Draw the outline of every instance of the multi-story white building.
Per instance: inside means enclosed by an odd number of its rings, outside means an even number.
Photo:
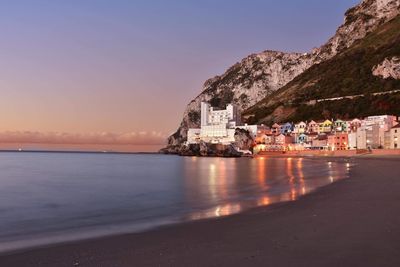
[[[349,132],[348,135],[348,149],[357,149],[357,133],[355,132]]]
[[[365,129],[366,135],[366,148],[385,148],[385,132],[389,131],[396,123],[396,116],[386,115],[382,115],[380,116],[370,116],[366,118],[362,121],[362,125],[361,128]]]
[[[400,124],[397,124],[397,125],[391,128],[390,133],[390,148],[393,149],[399,149],[400,147]]]
[[[366,128],[371,127],[374,125],[379,125],[379,128],[383,129],[383,131],[387,131],[391,129],[394,125],[396,122],[396,116],[388,115],[382,115],[380,116],[371,116],[367,117],[363,120],[362,125],[366,127]]]
[[[367,140],[366,131],[364,127],[361,127],[357,129],[356,133],[356,137],[357,149],[367,149]]]
[[[206,102],[201,102],[201,129],[188,129],[188,138],[187,140],[188,144],[199,143],[197,142],[203,141],[209,143],[217,143],[226,144],[233,143],[235,140],[234,135],[237,128],[248,130],[252,135],[255,138],[257,134],[257,125],[246,125],[242,126],[240,125],[241,121],[240,113],[238,111],[237,107],[231,104],[227,104],[226,109],[220,110],[221,109],[216,109]]]

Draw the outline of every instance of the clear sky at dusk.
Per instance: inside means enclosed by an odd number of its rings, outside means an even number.
[[[123,144],[136,140],[141,144],[148,142],[155,143],[177,128],[186,104],[200,92],[203,82],[209,78],[222,73],[230,66],[249,54],[268,49],[273,50],[306,52],[326,41],[343,21],[345,10],[360,2],[355,0],[322,1],[318,0],[197,0],[83,0],[15,0],[1,2],[0,13],[0,142],[25,142],[23,131],[37,132],[44,135],[38,142],[53,137],[47,132],[62,133],[68,143],[69,134],[77,140],[91,138],[96,139],[101,133]]]

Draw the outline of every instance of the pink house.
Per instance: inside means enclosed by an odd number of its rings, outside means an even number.
[[[319,124],[316,122],[312,120],[308,123],[307,128],[307,132],[310,133],[318,133],[319,129]]]
[[[293,142],[293,137],[291,136],[289,136],[281,134],[277,136],[275,136],[275,144],[278,145],[287,146],[288,144],[292,144]]]
[[[314,138],[312,139],[311,144],[311,148],[314,149],[320,149],[318,150],[326,149],[327,147],[328,142],[328,138],[326,134],[321,134],[323,135],[318,135]]]

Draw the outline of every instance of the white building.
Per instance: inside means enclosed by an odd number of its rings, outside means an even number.
[[[393,149],[399,149],[400,147],[400,124],[397,125],[391,128],[390,133],[390,148]]]
[[[356,135],[357,149],[367,149],[367,142],[366,131],[364,127],[361,127],[357,129]]]
[[[363,122],[363,126],[365,126],[368,130],[368,128],[373,126],[374,125],[379,125],[379,129],[383,129],[382,132],[390,130],[395,124],[397,119],[396,116],[388,115],[382,115],[380,116],[370,116],[364,119]]]
[[[202,101],[201,106],[201,129],[189,129],[187,143],[192,144],[202,141],[209,143],[214,143],[229,144],[235,141],[234,137],[235,129],[239,128],[247,130],[251,133],[254,138],[257,134],[257,125],[248,125],[240,126],[240,114],[238,111],[237,107],[229,103],[226,108],[222,110],[216,109],[209,104]]]
[[[372,149],[381,148],[385,148],[385,132],[389,131],[396,123],[396,116],[386,115],[382,115],[380,116],[369,116],[363,120],[360,129],[365,132],[365,136],[366,148],[374,148]],[[359,149],[363,149],[365,145],[361,144],[357,144]]]
[[[357,133],[355,132],[352,132],[348,133],[348,149],[357,149]]]
[[[189,129],[188,131],[187,138],[188,138],[187,142],[191,144],[193,143],[197,143],[201,140],[200,137],[200,131],[201,133],[200,129]]]

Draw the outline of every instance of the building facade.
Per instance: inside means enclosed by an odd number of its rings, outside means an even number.
[[[391,128],[390,133],[390,148],[393,149],[399,149],[400,147],[400,124],[397,124],[397,125]]]
[[[338,150],[347,150],[348,148],[348,135],[347,133],[337,132],[336,133],[328,135],[328,149],[333,151]]]
[[[226,109],[216,109],[206,102],[202,102],[201,105],[201,120],[200,118],[201,125],[200,129],[189,129],[187,136],[187,144],[194,144],[202,141],[209,143],[230,144],[235,142],[235,130],[238,128],[244,129],[249,131],[251,135],[255,138],[257,134],[257,125],[241,125],[241,118],[239,113],[237,107],[231,104],[227,104]]]

